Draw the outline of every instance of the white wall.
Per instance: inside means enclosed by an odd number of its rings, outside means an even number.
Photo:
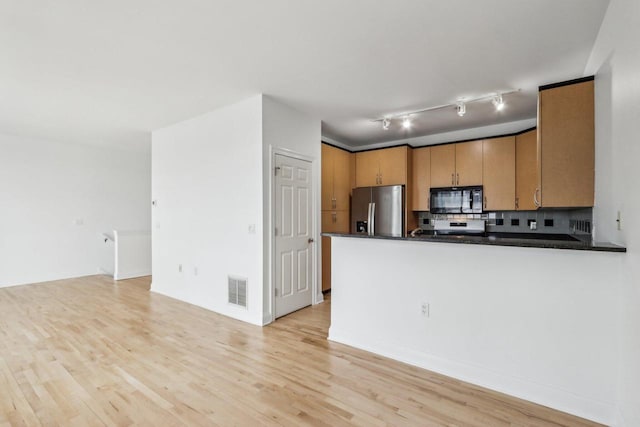
[[[148,151],[138,152],[124,151],[91,146],[0,134],[0,287],[96,274],[100,266],[113,264],[113,246],[105,244],[101,233],[115,229],[150,229],[150,155]],[[76,220],[81,220],[82,225],[76,225]]]
[[[263,96],[263,155],[264,173],[263,177],[264,211],[264,286],[265,290],[264,307],[264,324],[272,321],[272,303],[271,280],[273,273],[270,255],[272,244],[271,236],[273,227],[268,225],[272,220],[273,205],[271,205],[273,180],[273,152],[290,153],[303,156],[312,163],[313,195],[313,204],[312,208],[316,215],[316,219],[313,232],[315,236],[315,273],[314,277],[316,290],[313,303],[322,302],[321,281],[321,251],[320,226],[321,150],[321,122],[283,104],[268,96]]]
[[[140,231],[128,230],[126,231],[114,230],[114,245],[115,261],[113,270],[114,280],[120,280],[151,275],[151,231]]]
[[[241,320],[262,325],[263,246],[262,235],[263,212],[262,177],[262,95],[251,98],[186,121],[152,132],[152,198],[158,203],[152,210],[153,283],[152,290]],[[227,275],[248,278],[248,309],[237,307],[227,302]],[[248,233],[250,224],[257,226],[255,234]],[[177,267],[182,264],[182,273]]]
[[[605,423],[613,421],[615,403],[617,351],[616,347],[617,297],[620,287],[618,271],[626,255],[617,253],[490,246],[351,238],[332,238],[332,305],[330,339],[370,351],[564,411]],[[430,317],[422,317],[421,305],[424,301],[430,304]]]
[[[153,198],[158,203],[153,209],[153,275],[152,290],[245,321],[261,325],[272,321],[271,276],[272,213],[271,198],[273,153],[277,151],[301,155],[313,162],[315,212],[319,212],[320,194],[320,122],[266,96],[259,95],[243,101],[154,132],[152,146],[153,180]],[[248,278],[248,311],[227,303],[227,275]],[[317,218],[315,234],[319,236],[320,225]],[[248,232],[251,225],[255,226],[255,234]],[[321,282],[318,268],[317,284]]]
[[[626,244],[628,250],[621,273],[619,351],[618,426],[640,426],[640,224],[636,220],[640,207],[640,200],[634,187],[640,180],[640,146],[639,142],[640,128],[640,18],[640,3],[636,0],[618,0],[611,1],[586,69],[586,74],[596,74],[596,180],[597,190],[596,195],[595,222],[598,238]],[[618,232],[615,221],[617,210],[622,212],[622,229]]]

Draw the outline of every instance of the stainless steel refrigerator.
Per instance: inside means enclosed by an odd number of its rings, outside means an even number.
[[[392,185],[394,186],[362,187],[353,189],[352,196],[352,200],[351,219],[353,232],[360,234],[400,237],[404,234],[405,190],[403,185]]]

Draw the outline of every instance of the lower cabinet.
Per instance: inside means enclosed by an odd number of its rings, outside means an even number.
[[[331,237],[322,237],[322,290],[323,292],[331,289]]]
[[[350,227],[350,222],[349,211],[322,211],[322,232],[349,233]],[[331,238],[327,237],[322,237],[322,290],[325,291],[331,289]]]

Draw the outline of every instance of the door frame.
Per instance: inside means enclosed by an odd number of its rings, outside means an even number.
[[[275,318],[275,261],[275,199],[276,195],[275,188],[275,156],[278,155],[309,162],[311,166],[312,184],[311,188],[312,202],[312,233],[314,240],[312,262],[312,305],[323,302],[323,296],[319,288],[320,280],[318,276],[319,259],[322,250],[319,232],[319,206],[318,202],[319,168],[319,159],[299,153],[289,149],[269,145],[268,166],[267,172],[268,176],[268,219],[265,233],[268,237],[267,284],[264,288],[263,302],[266,302],[264,309],[268,307],[263,316],[263,325],[273,322]]]

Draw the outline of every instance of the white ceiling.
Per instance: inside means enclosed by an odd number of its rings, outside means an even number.
[[[173,0],[101,1],[69,0],[46,1],[0,0],[0,131],[71,141],[134,147],[148,144],[150,131],[263,92],[322,120],[324,136],[355,146],[535,117],[537,85],[581,77],[609,0],[380,0]],[[489,103],[470,104],[465,118],[458,117],[453,110],[425,113],[408,133],[396,127],[385,132],[371,119],[455,101],[459,97],[472,97],[495,91],[522,88],[520,93],[506,97],[507,108],[498,115]]]

